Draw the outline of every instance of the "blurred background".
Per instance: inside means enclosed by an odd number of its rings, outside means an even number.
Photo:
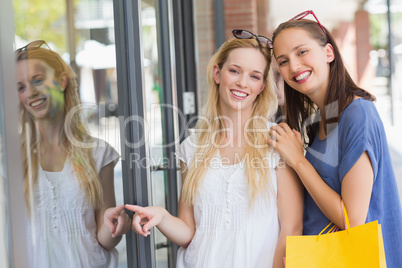
[[[14,82],[8,78],[15,77],[13,51],[33,40],[43,39],[72,66],[78,77],[80,99],[88,105],[84,110],[92,135],[105,139],[121,153],[121,160],[115,169],[115,187],[117,204],[127,203],[160,205],[177,214],[177,199],[181,184],[179,171],[174,155],[178,145],[188,134],[205,101],[207,85],[206,74],[208,61],[217,48],[230,36],[233,29],[244,29],[270,38],[277,25],[306,10],[313,10],[321,23],[329,29],[337,42],[355,83],[377,96],[376,104],[384,123],[400,190],[402,197],[402,142],[399,136],[402,131],[402,0],[333,0],[329,2],[317,0],[294,1],[288,0],[46,0],[1,0],[0,5],[0,78],[1,82],[0,141],[0,267],[29,267],[29,259],[22,259],[29,250],[23,241],[28,234],[24,229],[24,217],[14,211],[25,211],[22,195],[18,127],[18,114],[14,107],[18,102]],[[150,239],[143,239],[130,232],[117,247],[120,253],[119,267],[175,267],[176,246],[155,230]]]

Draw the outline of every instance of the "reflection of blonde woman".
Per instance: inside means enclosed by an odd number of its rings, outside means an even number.
[[[266,146],[267,135],[270,124],[267,119],[275,112],[277,103],[274,91],[268,76],[271,59],[270,48],[264,43],[268,40],[260,36],[258,41],[252,34],[250,39],[239,39],[233,38],[224,43],[217,53],[213,56],[208,68],[209,90],[204,116],[199,119],[196,128],[197,133],[187,138],[181,145],[178,156],[181,161],[183,186],[179,202],[178,217],[174,217],[161,207],[142,207],[131,205],[125,207],[136,212],[133,222],[133,230],[144,236],[149,235],[149,229],[155,226],[168,238],[182,247],[179,251],[177,261],[178,267],[282,267],[285,253],[285,236],[291,234],[301,234],[303,199],[299,181],[292,171],[279,161],[279,155]],[[245,38],[239,34],[237,38]]]
[[[17,50],[17,84],[22,120],[22,128],[24,163],[24,169],[26,180],[26,195],[31,217],[31,225],[35,262],[35,267],[117,267],[117,252],[114,248],[127,230],[123,228],[125,222],[129,220],[124,213],[112,208],[115,204],[113,181],[113,169],[118,157],[117,152],[108,144],[90,137],[79,113],[77,111],[65,125],[65,119],[69,112],[80,103],[77,94],[75,77],[70,67],[66,65],[58,54],[41,46],[46,43],[42,41],[35,41]],[[107,226],[117,224],[117,230],[110,232]],[[92,142],[95,148],[82,148]],[[68,133],[75,139],[67,139]]]

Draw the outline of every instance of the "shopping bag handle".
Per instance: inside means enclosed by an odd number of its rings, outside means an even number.
[[[344,225],[347,231],[348,230],[350,229],[350,225],[348,216],[345,205],[344,204],[343,200],[341,200],[341,204],[343,212]]]
[[[348,216],[345,205],[344,204],[342,199],[341,201],[341,205],[343,213],[342,214],[344,222],[345,230],[347,230],[347,231],[349,235],[350,229],[350,225]],[[325,233],[329,233],[337,231],[340,228],[337,226],[332,222],[331,222],[318,234],[317,239],[318,242],[320,237],[332,224],[333,226]]]

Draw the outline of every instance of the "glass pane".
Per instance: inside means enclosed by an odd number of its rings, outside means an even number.
[[[6,211],[5,188],[5,174],[4,172],[6,168],[6,164],[4,154],[5,156],[4,147],[5,149],[4,140],[4,130],[3,123],[4,125],[3,118],[3,111],[4,110],[0,109],[0,267],[8,267],[7,244],[6,245],[7,239],[7,233],[6,235],[7,228],[6,219],[7,219],[6,215]],[[0,94],[0,103],[4,102],[3,101]]]
[[[66,63],[70,65],[76,75],[78,96],[83,105],[76,109],[83,114],[83,121],[91,136],[105,141],[120,154],[120,131],[117,111],[118,107],[117,94],[113,8],[113,0],[14,0],[16,33],[15,40],[17,48],[22,47],[34,40],[45,40],[48,46],[42,44],[41,48],[50,49],[59,54]],[[48,262],[58,258],[65,260],[63,267],[69,263],[77,264],[84,255],[88,256],[92,254],[82,254],[87,250],[94,252],[99,263],[94,266],[101,266],[105,263],[112,262],[117,258],[118,267],[127,267],[125,235],[116,247],[118,254],[114,254],[115,249],[109,252],[98,244],[96,230],[95,212],[93,204],[88,198],[90,191],[84,191],[85,176],[75,175],[90,170],[81,167],[93,167],[97,177],[100,167],[114,161],[115,157],[105,149],[105,144],[100,141],[96,150],[103,153],[86,154],[96,162],[84,160],[79,149],[69,150],[62,150],[66,160],[61,164],[61,168],[57,170],[58,163],[54,164],[45,163],[46,156],[41,155],[47,150],[41,146],[39,151],[32,149],[26,150],[27,154],[41,159],[33,174],[38,174],[38,181],[33,183],[36,189],[42,190],[41,180],[42,172],[54,190],[55,213],[51,214],[47,211],[41,214],[32,209],[32,218],[36,218],[36,223],[45,221],[49,226],[43,224],[41,232],[58,240],[44,239],[48,243],[40,246],[49,247],[52,251]],[[64,196],[57,193],[58,180],[62,179],[73,179],[76,184],[74,189],[80,189],[70,195],[78,194],[72,205],[65,200],[58,200]],[[123,203],[123,193],[121,164],[119,160],[114,168],[114,193],[117,206]],[[32,195],[39,200],[44,200],[45,192],[35,191]],[[79,136],[82,130],[78,127],[73,134],[74,138]],[[43,109],[40,102],[34,103],[37,110]],[[111,194],[110,187],[104,187],[103,192]],[[35,253],[41,250],[39,246],[34,244]],[[40,98],[35,100],[46,103],[46,98]],[[32,226],[32,230],[38,230],[38,225]],[[70,171],[69,176],[63,174],[66,170]],[[35,82],[30,81],[29,84],[35,87]],[[85,263],[76,266],[87,267]],[[38,218],[39,214],[47,219]],[[35,231],[31,234],[35,238]],[[76,208],[70,208],[74,204]],[[40,123],[38,129],[42,128]]]
[[[142,3],[142,39],[144,54],[144,76],[147,116],[146,120],[149,125],[149,151],[150,157],[149,162],[150,166],[156,167],[164,164],[163,141],[162,115],[160,106],[163,102],[161,83],[161,72],[158,51],[158,47],[156,15],[156,5],[155,1],[145,0]],[[166,185],[165,181],[166,175],[164,171],[155,171],[151,173],[151,187],[153,199],[151,205],[166,207],[165,203],[166,193],[165,189]],[[167,240],[155,227],[155,245],[156,267],[168,267]]]

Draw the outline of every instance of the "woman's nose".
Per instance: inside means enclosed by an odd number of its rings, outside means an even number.
[[[28,84],[26,88],[26,92],[29,97],[35,97],[38,93],[38,92],[35,86]]]
[[[237,84],[241,87],[246,87],[247,83],[247,76],[245,75],[241,75],[238,77]]]
[[[300,68],[301,64],[299,63],[301,62],[296,59],[291,59],[293,60],[289,60],[289,64],[292,72],[297,72]]]

